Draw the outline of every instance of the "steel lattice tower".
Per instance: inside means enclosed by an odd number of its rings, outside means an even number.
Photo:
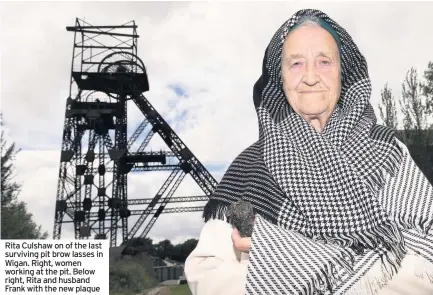
[[[148,78],[144,64],[137,54],[137,26],[132,22],[119,26],[93,26],[77,17],[74,27],[67,27],[67,31],[74,32],[74,41],[69,96],[66,101],[66,106],[55,211],[53,238],[60,239],[62,223],[74,223],[75,239],[86,239],[93,236],[97,239],[106,239],[109,235],[111,247],[117,246],[117,232],[121,231],[123,243],[134,237],[145,237],[161,213],[203,211],[203,206],[171,208],[165,208],[168,203],[205,201],[215,188],[217,182],[143,95],[149,88]],[[128,174],[134,171],[173,171],[153,198],[128,200],[127,191]],[[172,198],[174,192],[187,174],[191,176],[204,192],[205,196],[178,197]],[[144,120],[128,139],[127,134],[127,101],[132,101],[144,116]],[[154,134],[159,134],[170,151],[166,152],[144,152],[146,147]],[[136,151],[132,151],[132,147],[137,138],[148,128],[150,128],[146,137]],[[139,215],[138,221],[131,227],[128,226],[128,218],[132,215]],[[146,205],[143,210],[130,210],[131,205]]]

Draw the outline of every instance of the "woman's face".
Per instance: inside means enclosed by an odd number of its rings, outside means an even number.
[[[317,130],[323,128],[336,106],[340,93],[341,84],[339,50],[335,41],[331,34],[322,28],[310,25],[305,25],[296,29],[288,35],[283,46],[282,61],[282,69],[283,85],[284,91],[289,103],[294,110],[296,112],[309,122],[318,121],[311,125]],[[320,127],[316,128],[317,123]]]

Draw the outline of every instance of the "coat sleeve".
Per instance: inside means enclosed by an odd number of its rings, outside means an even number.
[[[194,251],[190,254],[185,263],[185,274],[188,284],[193,295],[241,295],[245,294],[245,290],[247,266],[248,260],[244,260],[240,262],[241,253],[235,250],[231,239],[232,227],[225,221],[213,219],[207,222],[202,229],[198,243]]]

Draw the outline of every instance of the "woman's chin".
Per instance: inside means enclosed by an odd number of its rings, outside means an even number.
[[[315,106],[317,107],[309,107],[300,109],[300,114],[304,117],[314,118],[319,117],[327,116],[329,115],[328,108],[326,107],[319,107]]]

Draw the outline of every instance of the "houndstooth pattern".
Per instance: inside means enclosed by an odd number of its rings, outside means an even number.
[[[383,184],[383,173],[380,167],[393,153],[395,167],[401,155],[399,149],[393,148],[395,141],[393,137],[386,136],[390,141],[380,145],[380,152],[376,152],[376,146],[369,136],[377,121],[369,101],[371,90],[366,61],[349,35],[332,20],[320,11],[310,10],[302,10],[278,30],[271,41],[264,60],[265,71],[262,75],[262,84],[263,90],[260,94],[261,102],[257,110],[264,143],[264,162],[280,187],[304,217],[308,216],[307,228],[300,229],[311,237],[338,240],[341,245],[351,246],[374,247],[381,243],[379,232],[388,227],[391,234],[395,232],[395,225],[390,222],[386,213],[380,206],[375,196]],[[281,55],[283,42],[291,26],[296,23],[301,15],[313,15],[321,18],[331,24],[342,40],[342,92],[338,107],[322,134],[318,134],[299,115],[292,111],[285,98],[281,82]],[[294,223],[297,218],[293,216],[293,209],[280,215],[288,224]],[[364,234],[363,240],[358,238]],[[353,231],[358,233],[355,238]]]
[[[270,175],[264,163],[262,154],[263,146],[262,142],[256,142],[241,153],[230,166],[220,182],[210,201],[206,205],[204,212],[205,220],[217,217],[222,218],[225,210],[228,205],[242,199],[251,202],[258,214],[271,221],[276,224],[278,214],[283,203],[286,198],[283,192],[279,190],[277,185],[271,174]],[[218,207],[213,205],[218,203]]]
[[[329,262],[343,266],[350,270],[350,255],[342,249],[330,244],[312,243],[311,240],[294,231],[282,231],[270,222],[257,217],[255,228],[252,239],[254,240],[253,246],[250,250],[250,254],[248,270],[248,279],[246,287],[247,294],[312,294],[318,289],[322,291],[326,291],[329,283],[319,278],[315,280],[314,273],[318,273],[322,272],[329,273],[336,271],[331,267]],[[274,274],[272,282],[269,279],[269,272]],[[263,253],[264,245],[269,252],[267,254]],[[287,241],[291,241],[291,247],[287,247]],[[306,268],[298,267],[306,262]],[[306,249],[312,252],[305,252]],[[323,269],[323,265],[328,266]],[[283,256],[284,260],[279,259]]]
[[[400,168],[393,177],[389,174],[384,178],[387,184],[384,188],[378,195],[378,199],[382,206],[393,220],[406,229],[414,229],[418,230],[418,234],[431,232],[433,225],[433,187],[416,165],[412,159],[406,147],[402,146],[405,151]],[[433,245],[430,248],[431,259],[433,259]],[[424,234],[421,239],[427,238]]]
[[[371,86],[366,61],[347,32],[325,14],[316,10],[301,10],[285,23],[275,34],[266,50],[261,76],[254,86],[254,100],[259,122],[259,140],[238,156],[229,168],[205,208],[204,219],[223,218],[228,206],[240,199],[251,201],[258,215],[251,242],[250,257],[247,280],[247,294],[327,294],[331,290],[337,294],[343,294],[352,288],[377,260],[390,261],[390,265],[384,266],[393,273],[392,267],[398,267],[405,250],[411,249],[433,262],[433,239],[430,232],[433,222],[433,195],[431,186],[413,162],[404,146],[399,144],[391,129],[378,125],[370,102]],[[281,59],[282,45],[290,29],[303,15],[312,15],[327,21],[339,35],[341,42],[342,88],[339,103],[321,135],[315,132],[308,123],[292,110],[283,93],[281,75]]]
[[[382,275],[374,278],[363,286],[356,285],[360,279],[367,274],[376,262],[380,261],[388,251],[381,246],[360,255],[355,255],[350,250],[336,246],[329,248],[329,244],[305,238],[295,229],[290,230],[286,227],[258,219],[252,236],[248,270],[246,294],[332,294],[336,295],[351,294],[376,294],[392,276],[391,265],[383,264],[384,271]],[[377,194],[382,207],[386,209],[392,219],[400,225],[408,249],[422,256],[433,263],[433,234],[431,230],[433,215],[433,189],[411,158],[406,148],[400,143],[404,157],[399,169],[393,176],[387,174],[385,187]],[[284,205],[283,210],[292,207]],[[278,223],[287,223],[283,219]],[[366,288],[359,290],[360,286]],[[349,260],[352,255],[354,260]],[[270,289],[274,293],[268,293]],[[351,265],[348,270],[347,264]]]

